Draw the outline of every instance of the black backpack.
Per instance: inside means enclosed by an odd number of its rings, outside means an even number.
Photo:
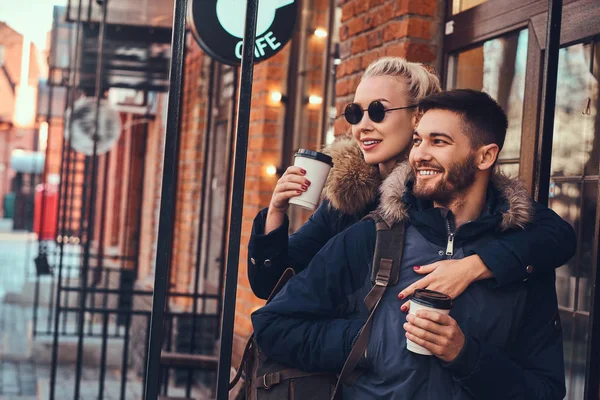
[[[394,224],[391,228],[376,212],[368,215],[363,219],[372,219],[376,222],[377,234],[371,280],[374,286],[364,299],[369,315],[339,375],[334,373],[318,372],[308,372],[289,368],[267,357],[260,349],[253,335],[248,340],[237,374],[230,384],[230,389],[235,386],[243,374],[245,379],[245,386],[238,396],[239,399],[258,400],[288,400],[297,399],[326,400],[341,399],[340,383],[350,385],[362,374],[356,367],[367,347],[371,333],[373,317],[380,301],[387,287],[398,284],[400,266],[403,252],[405,227],[403,223]],[[287,268],[267,300],[267,304],[294,274],[294,269]]]

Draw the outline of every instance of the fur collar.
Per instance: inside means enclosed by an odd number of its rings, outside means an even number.
[[[528,194],[522,182],[518,179],[514,179],[507,176],[496,170],[492,178],[492,184],[502,195],[508,202],[508,209],[502,212],[502,222],[500,228],[503,231],[514,228],[518,228],[523,229],[527,224],[531,222],[533,214],[533,207]],[[396,222],[408,219],[407,206],[401,199],[405,191],[405,184],[412,175],[412,170],[406,162],[398,166],[386,179],[382,184],[380,188],[381,196],[378,212],[389,226]]]
[[[376,201],[381,180],[377,166],[368,165],[364,160],[362,152],[355,140],[350,136],[342,136],[337,138],[335,142],[322,151],[332,157],[334,166],[329,174],[322,193],[322,197],[330,202],[331,206],[348,215],[356,215],[364,213],[368,205],[372,204]]]

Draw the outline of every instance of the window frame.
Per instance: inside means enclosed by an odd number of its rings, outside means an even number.
[[[542,161],[546,161],[552,156],[551,150],[543,152],[542,143],[553,138],[544,138],[540,121],[543,121],[541,91],[542,87],[544,54],[546,43],[546,27],[548,15],[548,2],[544,0],[491,0],[456,14],[452,14],[452,0],[447,0],[446,5],[445,29],[448,33],[444,35],[442,56],[442,85],[447,85],[449,58],[454,54],[482,44],[486,41],[522,29],[528,29],[527,63],[522,128],[519,175],[529,191],[537,200],[541,182],[550,182],[550,171],[542,176],[541,169]],[[600,33],[600,28],[597,23],[600,18],[600,3],[596,0],[564,0],[563,5],[560,44],[561,48],[576,43],[591,39]],[[599,399],[600,369],[600,357],[594,357],[600,350],[600,290],[596,289],[591,295],[589,329],[585,377],[585,399]],[[595,244],[593,258],[596,262],[593,275],[592,287],[600,288],[600,275],[597,270],[600,265],[600,253],[598,249],[600,240],[600,191],[599,189],[594,237]]]

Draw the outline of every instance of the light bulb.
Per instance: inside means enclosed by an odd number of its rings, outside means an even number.
[[[276,103],[282,102],[281,101],[283,97],[282,93],[278,91],[274,91],[273,93],[272,91],[270,96],[272,101]]]
[[[328,34],[326,30],[322,28],[318,28],[314,30],[314,35],[320,38],[324,38],[327,37]]]
[[[275,176],[277,173],[277,167],[273,165],[268,165],[266,168],[266,174],[271,177]]]
[[[323,98],[319,96],[315,95],[310,95],[309,99],[308,100],[310,104],[315,105],[319,105],[323,103]]]

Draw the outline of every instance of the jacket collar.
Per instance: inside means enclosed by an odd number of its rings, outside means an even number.
[[[496,170],[492,177],[490,190],[488,190],[488,199],[486,211],[492,214],[498,214],[502,217],[498,226],[501,231],[518,228],[523,229],[532,219],[533,207],[527,191],[520,180],[511,178]],[[412,194],[412,185],[413,173],[408,163],[399,164],[380,186],[381,197],[378,212],[388,225],[409,220],[409,208],[417,205],[416,200]]]

